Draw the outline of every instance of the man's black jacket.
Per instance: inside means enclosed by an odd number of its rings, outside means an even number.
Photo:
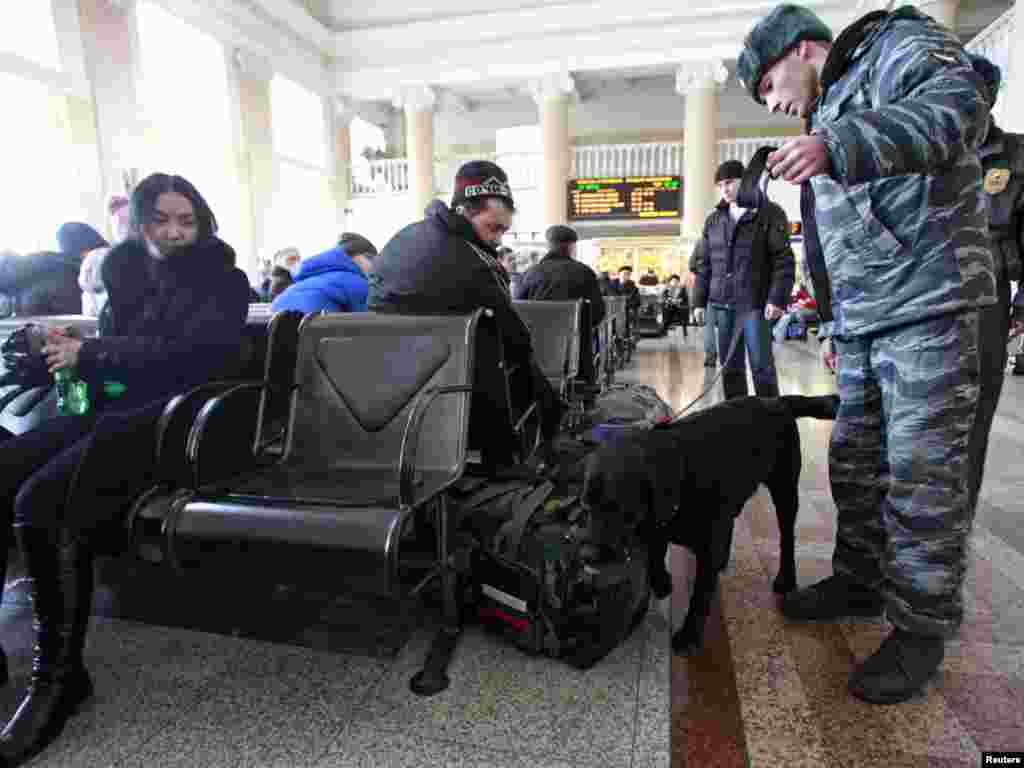
[[[740,312],[762,308],[768,303],[784,308],[788,303],[793,284],[795,267],[793,253],[790,247],[788,219],[784,211],[775,203],[769,203],[760,209],[747,210],[737,222],[732,220],[728,204],[723,200],[709,216],[705,223],[700,255],[704,257],[694,287],[693,306],[701,309],[713,302],[733,306]]]
[[[427,208],[424,220],[408,225],[393,236],[373,262],[373,270],[369,276],[368,304],[370,311],[414,315],[441,314],[468,314],[481,307],[492,310],[502,337],[506,358],[510,360],[527,360],[533,355],[529,329],[515,311],[493,247],[480,240],[467,219],[452,212],[441,200],[436,200]]]
[[[537,300],[560,301],[583,299],[590,301],[590,319],[593,326],[597,325],[604,319],[605,307],[597,277],[590,267],[558,252],[550,252],[536,265],[529,269],[515,291],[515,298],[521,300]]]

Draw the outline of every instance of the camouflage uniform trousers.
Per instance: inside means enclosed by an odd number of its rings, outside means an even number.
[[[979,387],[978,312],[968,311],[929,319],[872,336],[835,339],[839,360],[838,384],[841,404],[831,439],[829,460],[832,495],[838,510],[837,540],[833,558],[833,570],[879,590],[886,600],[886,616],[894,625],[912,632],[950,637],[957,632],[963,617],[962,588],[966,566],[966,547],[975,512],[969,491],[970,475],[968,449],[977,411]]]

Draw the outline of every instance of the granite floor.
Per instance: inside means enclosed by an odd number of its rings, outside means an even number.
[[[862,768],[904,766],[979,766],[982,751],[1024,750],[1024,529],[1020,523],[1024,491],[1024,466],[1020,461],[1024,437],[1024,377],[1007,377],[991,438],[982,497],[971,541],[969,573],[965,593],[967,618],[959,639],[949,644],[941,672],[921,697],[902,705],[879,707],[850,698],[845,686],[853,665],[873,653],[890,628],[880,620],[849,621],[808,626],[784,621],[769,586],[778,566],[778,531],[770,500],[763,489],[748,505],[736,528],[732,563],[724,576],[709,624],[705,651],[695,659],[672,659],[672,768],[715,766],[759,767],[841,765]],[[798,578],[804,586],[830,574],[836,517],[829,490],[826,455],[830,424],[805,419],[800,425],[804,459],[797,538]],[[637,371],[679,406],[695,395],[693,380],[702,379],[702,353],[693,340],[674,339],[644,344]],[[820,394],[834,391],[834,378],[822,369],[816,357],[817,342],[788,341],[774,346],[784,394]],[[677,626],[684,615],[693,562],[687,552],[674,548],[671,554],[676,588],[672,615]],[[721,397],[715,390],[707,400]]]

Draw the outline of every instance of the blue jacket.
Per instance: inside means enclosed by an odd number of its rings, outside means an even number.
[[[309,313],[324,311],[333,312],[362,312],[367,310],[367,298],[368,288],[367,279],[359,268],[339,245],[303,262],[293,284],[283,291],[272,303],[272,311],[293,310]]]

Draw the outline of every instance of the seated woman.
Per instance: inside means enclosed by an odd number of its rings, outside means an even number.
[[[109,298],[99,320],[100,338],[80,340],[49,328],[43,352],[51,372],[66,370],[87,384],[92,407],[86,415],[61,415],[26,433],[0,443],[0,507],[9,517],[0,521],[0,560],[6,559],[11,514],[31,582],[36,638],[31,677],[26,696],[0,735],[0,765],[13,767],[45,747],[93,690],[82,656],[92,599],[92,549],[96,544],[111,549],[129,502],[154,482],[154,431],[159,416],[170,397],[236,368],[249,297],[246,274],[234,267],[235,253],[215,235],[218,225],[207,203],[188,181],[178,176],[154,174],[138,184],[130,199],[131,236],[110,250],[101,267]],[[0,652],[0,680],[7,681],[6,660]]]
[[[793,322],[801,322],[805,323],[812,322],[817,318],[818,314],[816,301],[808,292],[802,282],[793,290],[790,303],[785,314],[777,321],[772,331],[775,341],[782,342],[786,340],[788,329]]]

